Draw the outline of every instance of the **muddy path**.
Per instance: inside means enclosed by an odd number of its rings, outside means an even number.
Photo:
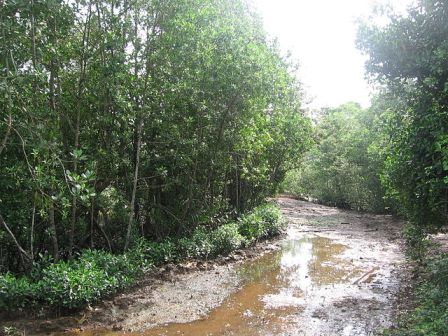
[[[207,335],[304,335],[308,336],[339,335],[372,335],[392,325],[396,309],[396,302],[405,263],[400,236],[401,222],[389,216],[364,214],[323,206],[287,198],[278,198],[278,202],[289,224],[286,235],[274,241],[263,242],[255,248],[237,252],[228,257],[209,262],[192,262],[181,265],[168,265],[148,277],[145,283],[85,311],[78,316],[56,322],[43,321],[33,325],[43,333],[59,335]],[[32,329],[28,329],[28,334],[33,334]]]

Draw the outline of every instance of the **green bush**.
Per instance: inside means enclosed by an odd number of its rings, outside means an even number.
[[[37,284],[40,290],[41,295],[40,299],[44,302],[52,306],[68,308],[76,308],[81,307],[86,304],[94,302],[105,294],[111,293],[113,289],[119,287],[115,277],[108,277],[107,273],[101,269],[94,263],[83,263],[83,264],[64,262],[59,262],[52,265],[44,271],[44,276]]]
[[[208,259],[211,254],[214,247],[211,238],[211,232],[205,229],[206,228],[198,227],[194,232],[190,238],[182,238],[178,240],[178,248],[179,254],[188,259],[193,258],[204,259]]]
[[[148,264],[157,266],[165,263],[178,261],[180,259],[177,250],[176,242],[170,239],[165,240],[160,242],[146,241],[141,242],[139,256],[145,259]]]
[[[444,254],[434,259],[427,261],[426,277],[417,290],[418,307],[403,321],[401,321],[402,325],[398,329],[385,332],[386,335],[397,336],[431,336],[448,335],[448,254]]]
[[[229,223],[219,227],[211,233],[211,240],[213,248],[212,251],[212,255],[215,256],[221,254],[226,254],[245,245],[247,240],[241,235],[239,231],[239,227],[237,223]]]
[[[429,247],[429,241],[427,238],[428,233],[426,229],[421,226],[415,225],[415,223],[407,223],[404,227],[403,231],[403,235],[406,241],[406,252],[408,256],[412,259],[421,261],[424,259]]]
[[[36,290],[36,286],[30,283],[29,279],[25,277],[21,277],[17,278],[9,273],[0,276],[0,310],[15,309],[20,309],[34,305],[38,291]]]
[[[263,220],[257,213],[252,213],[239,219],[239,233],[247,239],[250,244],[257,240],[265,236],[266,234],[266,230],[263,224]]]
[[[267,204],[256,208],[253,212],[241,218],[239,222],[239,233],[246,238],[249,243],[253,243],[253,242],[266,237],[278,234],[282,231],[283,225],[279,209],[273,205]]]
[[[142,268],[145,264],[139,257],[141,256],[133,251],[120,255],[113,255],[104,251],[92,250],[85,250],[78,262],[78,268],[88,268],[89,265],[95,265],[95,267],[103,271],[109,279],[113,279],[113,283],[115,283],[117,288],[124,288],[133,282],[135,278],[142,272]]]
[[[85,250],[78,260],[70,261],[62,261],[42,267],[40,263],[36,264],[31,277],[23,277],[17,278],[10,274],[0,276],[0,308],[15,310],[40,304],[71,309],[78,308],[98,300],[102,296],[113,293],[122,288],[128,287],[142,271],[143,265],[137,263],[137,259],[133,258],[131,253],[120,255],[115,255],[102,251]]]
[[[203,259],[207,259],[222,254],[226,254],[234,250],[250,244],[258,240],[271,236],[278,235],[282,230],[284,226],[284,222],[282,221],[279,209],[270,203],[256,208],[250,213],[241,217],[237,222],[231,222],[220,226],[216,229],[211,231],[199,226],[194,232],[191,237],[186,238],[182,238],[177,241],[177,254],[180,259],[190,258]]]
[[[47,258],[36,264],[28,277],[16,277],[9,273],[0,276],[0,309],[19,310],[39,304],[57,308],[76,309],[92,303],[104,296],[114,293],[118,290],[132,285],[145,269],[170,262],[178,262],[189,258],[206,259],[227,253],[269,236],[275,235],[281,232],[283,223],[278,208],[272,205],[264,205],[256,208],[250,213],[241,217],[237,222],[231,222],[220,226],[213,231],[199,226],[191,236],[178,239],[169,239],[159,242],[152,242],[141,239],[127,252],[121,255],[114,255],[105,251],[93,250],[84,250],[78,259],[53,263]]]
[[[277,235],[281,233],[285,226],[286,222],[283,221],[279,208],[270,204],[266,204],[257,208],[255,212],[261,217],[263,221],[263,225],[265,226],[265,234],[268,236],[272,236]]]

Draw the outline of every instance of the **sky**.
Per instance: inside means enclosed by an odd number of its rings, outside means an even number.
[[[265,29],[271,37],[277,37],[283,52],[290,51],[294,60],[300,62],[299,77],[304,86],[309,106],[313,108],[337,106],[348,101],[354,101],[359,103],[364,107],[369,106],[369,94],[371,90],[365,78],[364,65],[366,58],[355,46],[356,34],[356,20],[360,17],[369,17],[375,4],[382,3],[388,3],[400,11],[404,11],[412,0],[266,0],[252,0],[263,20]]]

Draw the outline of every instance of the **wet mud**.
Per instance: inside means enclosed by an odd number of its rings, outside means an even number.
[[[404,258],[401,246],[400,233],[401,222],[389,216],[362,214],[281,197],[278,202],[289,223],[287,234],[276,242],[264,242],[255,249],[235,253],[226,259],[202,264],[202,269],[198,270],[198,265],[168,266],[159,272],[166,277],[153,277],[149,283],[84,312],[81,321],[64,333],[58,332],[52,333],[58,335],[190,335],[194,336],[207,335],[304,335],[308,336],[343,335],[373,335],[392,325],[396,308],[395,301],[399,291]]]

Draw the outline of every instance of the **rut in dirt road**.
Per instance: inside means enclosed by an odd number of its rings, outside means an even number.
[[[148,288],[139,288],[136,293],[126,294],[116,298],[114,302],[122,302],[127,298],[126,305],[112,304],[100,306],[87,319],[90,323],[83,335],[111,335],[110,331],[101,332],[102,328],[110,328],[112,324],[120,333],[138,331],[146,335],[248,335],[304,335],[308,336],[341,335],[372,335],[393,324],[394,302],[400,286],[400,267],[405,260],[401,249],[400,231],[401,223],[390,216],[362,214],[281,197],[278,202],[289,224],[287,235],[275,243],[264,243],[270,251],[259,257],[234,264],[214,265],[207,270],[175,275],[170,281],[163,281]]]

